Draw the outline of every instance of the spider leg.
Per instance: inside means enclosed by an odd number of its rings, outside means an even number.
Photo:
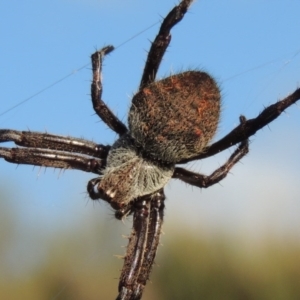
[[[177,23],[181,21],[187,11],[188,7],[192,4],[192,0],[182,0],[179,5],[174,7],[164,19],[161,25],[159,32],[151,46],[147,59],[141,81],[139,90],[141,89],[154,81],[160,64],[162,60],[164,54],[171,40],[171,36],[170,31]]]
[[[185,169],[176,167],[174,172],[173,177],[181,180],[189,184],[202,188],[206,188],[217,183],[226,177],[231,168],[243,157],[248,153],[248,140],[244,140],[238,147],[230,157],[225,164],[216,170],[210,175],[208,176],[192,172]]]
[[[40,148],[63,151],[68,152],[74,152],[83,154],[99,158],[106,158],[109,150],[111,146],[106,146],[82,139],[72,137],[68,137],[43,133],[27,131],[20,131],[4,129],[0,129],[0,142],[7,142],[12,141],[17,145],[25,147]]]
[[[145,252],[143,264],[139,276],[137,280],[137,284],[135,288],[134,297],[133,299],[141,299],[143,291],[147,281],[149,278],[152,267],[156,254],[159,243],[164,214],[164,210],[165,206],[164,203],[165,197],[163,189],[159,190],[161,191],[156,192],[151,201],[150,220],[148,232],[147,244],[146,247],[147,251]]]
[[[96,52],[91,56],[92,63],[93,77],[91,87],[91,95],[92,99],[93,107],[97,115],[113,130],[120,135],[122,135],[127,132],[127,128],[113,113],[103,101],[101,98],[102,94],[102,85],[101,78],[103,57],[107,54],[114,50],[114,46],[107,46]]]
[[[127,248],[127,253],[124,259],[124,263],[120,278],[119,285],[119,294],[116,300],[131,300],[133,296],[136,283],[138,277],[142,267],[144,256],[146,250],[148,231],[149,222],[150,218],[150,210],[151,202],[149,197],[144,197],[141,199],[137,200],[134,206],[133,224],[133,228],[131,234],[129,238],[129,242]]]
[[[55,135],[44,133],[25,131],[21,131],[2,129],[4,130],[0,130],[0,142],[13,142],[17,145],[28,148],[10,148],[0,147],[0,157],[11,163],[22,164],[26,164],[49,167],[67,169],[74,169],[101,174],[101,170],[106,166],[106,158],[110,147],[98,144],[82,139]]]
[[[96,158],[89,158],[79,154],[75,154],[68,152],[58,151],[49,149],[23,148],[8,148],[0,147],[0,157],[11,163],[22,164],[27,164],[31,165],[48,167],[66,169],[74,169],[81,170],[87,172],[91,172],[97,174],[101,174],[101,170],[105,167],[106,162],[105,158],[104,160]]]
[[[149,277],[156,253],[159,241],[163,219],[164,202],[165,198],[163,190],[161,190],[151,195],[138,199],[134,204],[135,207],[133,219],[133,229],[130,237],[123,268],[121,273],[119,287],[119,294],[116,300],[136,300],[141,299],[144,288]]]
[[[282,100],[275,103],[271,105],[266,108],[255,118],[243,122],[235,128],[228,134],[220,140],[202,151],[204,152],[192,158],[181,161],[177,163],[188,163],[186,162],[202,159],[207,157],[212,156],[248,138],[280,116],[281,113],[290,106],[295,103],[300,99],[300,88],[299,88]]]

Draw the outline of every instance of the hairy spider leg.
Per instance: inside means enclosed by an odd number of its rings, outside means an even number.
[[[101,75],[102,69],[103,57],[114,50],[114,47],[110,45],[105,47],[100,50],[95,52],[91,57],[92,63],[93,77],[91,85],[91,96],[94,109],[96,113],[108,126],[110,128],[121,136],[127,132],[127,128],[114,114],[108,107],[101,98],[102,94],[102,88]]]
[[[174,7],[164,19],[162,23],[158,34],[155,39],[152,43],[147,59],[145,66],[140,84],[139,90],[140,90],[155,80],[157,72],[163,57],[168,46],[171,40],[171,36],[170,31],[176,24],[182,20],[193,0],[182,0],[179,5]]]
[[[133,218],[133,227],[127,248],[127,253],[124,259],[124,266],[121,273],[119,285],[119,294],[116,300],[134,300],[141,299],[144,288],[149,277],[156,253],[159,242],[163,220],[164,202],[165,196],[162,188],[161,190],[148,196],[136,200],[136,201],[133,205],[135,206]]]
[[[0,132],[0,143],[12,141],[17,145],[27,148],[10,148],[0,147],[0,157],[4,158],[8,162],[20,164],[28,164],[32,165],[66,169],[74,169],[101,174],[101,169],[105,168],[107,154],[110,148],[109,146],[98,144],[82,139],[70,137],[67,137],[45,133],[2,129]]]
[[[137,280],[137,284],[135,288],[134,299],[141,299],[143,291],[146,285],[146,283],[149,278],[154,261],[159,243],[162,228],[164,213],[165,204],[164,206],[165,195],[163,189],[162,189],[153,195],[152,195],[150,215],[150,220],[148,232],[147,242],[146,249],[143,262],[139,276]]]
[[[134,205],[135,208],[133,218],[133,226],[132,230],[127,247],[126,255],[124,259],[124,264],[122,269],[120,278],[119,283],[119,294],[116,300],[127,300],[132,299],[138,276],[141,270],[144,255],[145,247],[147,243],[148,231],[148,227],[150,219],[150,212],[151,202],[149,197],[144,197],[139,202],[138,199]]]
[[[226,163],[213,172],[212,174],[208,176],[197,173],[192,172],[183,168],[176,167],[172,178],[176,178],[189,184],[201,188],[207,188],[219,182],[226,177],[229,172],[233,166],[245,156],[249,151],[249,144],[248,140],[244,140],[229,158]]]
[[[174,171],[173,178],[179,179],[184,182],[201,188],[206,188],[215,184],[219,182],[226,177],[232,167],[246,155],[249,151],[249,140],[247,139],[242,141],[233,153],[226,162],[226,163],[221,166],[210,175],[208,176],[197,173],[192,172],[183,168],[176,167]],[[246,119],[244,116],[240,116],[240,126],[246,124]]]

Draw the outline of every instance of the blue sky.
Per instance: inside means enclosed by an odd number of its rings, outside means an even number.
[[[89,63],[89,55],[97,48],[109,44],[118,46],[151,25],[157,23],[174,5],[177,1],[125,1],[121,0],[105,1],[87,0],[19,1],[13,0],[0,3],[1,65],[0,114],[17,103],[33,95],[45,87],[73,72],[74,74],[15,109],[0,117],[0,128],[41,131],[90,139],[104,144],[113,142],[116,136],[93,114],[89,94],[91,74],[89,65],[78,71],[83,66]],[[299,12],[300,2],[295,0],[208,1],[202,0],[194,3],[182,22],[174,28],[172,41],[159,72],[160,77],[189,68],[200,68],[211,73],[220,84],[223,96],[223,112],[216,140],[236,126],[240,113],[251,119],[266,106],[285,96],[299,86],[300,74]],[[300,143],[300,105],[292,107],[276,121],[252,138],[250,154],[232,170],[231,174],[219,185],[203,191],[172,181],[166,189],[168,200],[164,232],[176,232],[180,225],[203,236],[224,232],[256,238],[270,234],[282,239],[290,237],[299,240],[300,212]],[[114,223],[111,211],[105,204],[95,205],[86,196],[86,183],[94,176],[76,171],[62,172],[9,164],[0,160],[0,186],[10,188],[9,205],[18,218],[20,231],[30,234],[31,228],[38,228],[45,233],[82,226],[94,218],[103,218],[104,222]],[[136,91],[142,72],[147,50],[158,29],[157,25],[115,50],[105,61],[103,98],[125,123],[132,94]],[[211,159],[191,164],[190,169],[208,174],[225,161],[232,151],[227,151]]]

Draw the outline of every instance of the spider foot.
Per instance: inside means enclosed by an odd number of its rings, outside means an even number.
[[[92,54],[92,59],[93,57],[93,56],[98,55],[99,55],[102,57],[98,60],[100,60],[106,55],[113,51],[116,48],[112,45],[107,45],[109,46],[106,46],[102,48],[101,49],[96,51],[96,52]]]

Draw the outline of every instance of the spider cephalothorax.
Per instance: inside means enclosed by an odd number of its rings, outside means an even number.
[[[96,187],[96,192],[92,195],[93,199],[97,198],[97,189],[99,198],[101,198],[109,202],[114,209],[126,209],[126,205],[130,203],[134,199],[150,194],[162,188],[172,177],[174,170],[174,165],[165,165],[160,162],[153,161],[145,158],[135,145],[134,141],[129,134],[125,134],[114,143],[108,155],[106,168],[103,171],[103,177],[99,181]]]
[[[165,197],[163,187],[172,178],[179,179],[189,184],[202,188],[206,188],[222,180],[233,166],[248,152],[248,138],[260,129],[274,120],[288,107],[300,99],[300,88],[284,99],[264,109],[256,118],[248,120],[241,115],[239,125],[223,138],[212,145],[208,145],[214,135],[218,125],[220,110],[220,92],[215,82],[208,74],[198,71],[189,71],[173,75],[155,82],[156,74],[164,54],[171,40],[170,30],[183,18],[192,0],[182,0],[179,5],[174,7],[162,22],[159,32],[150,49],[138,91],[133,98],[128,120],[129,129],[111,112],[101,98],[102,91],[101,74],[103,57],[114,49],[113,46],[107,46],[92,55],[93,78],[91,89],[93,107],[98,116],[113,130],[119,135],[119,139],[111,146],[98,144],[82,139],[41,133],[6,129],[0,130],[0,142],[13,141],[22,148],[10,148],[0,147],[0,156],[10,163],[27,164],[65,169],[70,168],[94,173],[99,176],[89,181],[87,189],[91,199],[104,199],[116,210],[115,214],[118,220],[129,214],[133,214],[133,228],[130,236],[118,287],[118,300],[136,300],[141,298],[153,264],[159,242],[163,217]],[[175,165],[211,156],[239,143],[239,145],[226,162],[209,176],[191,172]]]

